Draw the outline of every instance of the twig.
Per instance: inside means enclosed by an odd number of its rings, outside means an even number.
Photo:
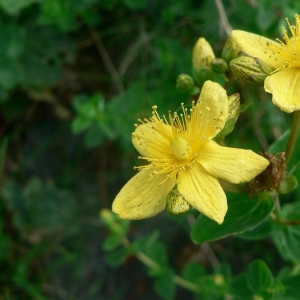
[[[115,86],[119,93],[120,93],[124,90],[122,82],[120,77],[116,69],[113,64],[111,59],[105,47],[99,34],[96,29],[92,28],[89,28],[90,33],[93,41],[99,53],[102,58],[105,65],[113,80]]]
[[[224,30],[227,36],[230,36],[232,29],[232,28],[228,20],[223,4],[221,0],[215,0],[215,3],[217,7],[220,19],[220,22],[223,29],[224,27]]]

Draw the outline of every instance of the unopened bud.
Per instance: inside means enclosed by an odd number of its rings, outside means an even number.
[[[280,194],[284,194],[292,192],[297,186],[298,184],[297,178],[295,176],[291,175],[286,175],[279,184],[278,187],[278,191]]]
[[[228,69],[228,64],[223,59],[219,58],[215,58],[212,62],[211,66],[213,71],[218,74],[222,74],[226,72]]]
[[[201,69],[206,67],[210,68],[212,62],[215,58],[215,56],[213,50],[211,46],[206,40],[206,39],[202,37],[197,40],[197,41],[193,49],[193,66],[196,71],[200,71]]]
[[[238,57],[241,51],[240,47],[238,47],[238,46],[230,36],[227,40],[222,52],[222,59],[226,61],[229,64],[231,60],[232,60]]]
[[[173,190],[171,190],[167,197],[167,208],[168,212],[174,215],[178,216],[182,215],[186,213],[191,209],[191,205],[185,201],[185,200],[175,187]]]
[[[237,93],[234,94],[229,96],[228,99],[228,119],[231,118],[237,120],[239,115],[240,109],[240,95]]]
[[[107,209],[102,209],[100,212],[100,217],[102,221],[105,225],[110,230],[114,233],[120,235],[124,234],[128,226],[129,222],[128,220],[122,220],[117,216],[119,215],[114,214],[111,210]]]
[[[240,110],[240,95],[237,93],[234,94],[228,97],[228,117],[224,127],[215,138],[218,143],[222,142],[226,136],[230,134],[233,130],[235,126],[235,124],[239,116]]]
[[[235,59],[233,59],[230,63],[230,68],[235,77],[243,81],[248,84],[257,85],[263,85],[264,81],[267,76],[269,76],[272,71],[272,70],[268,65],[256,58],[244,56],[242,56]]]
[[[185,93],[192,94],[196,93],[194,83],[194,81],[192,77],[186,74],[182,74],[178,76],[176,83],[176,87],[179,92]]]
[[[214,277],[214,282],[216,286],[223,286],[225,282],[224,276],[221,274],[216,274]]]

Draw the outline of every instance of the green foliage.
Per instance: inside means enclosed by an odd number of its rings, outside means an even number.
[[[273,209],[274,205],[272,199],[266,199],[262,200],[256,199],[252,199],[244,195],[236,194],[230,194],[228,201],[229,210],[222,225],[220,225],[203,215],[200,215],[192,229],[191,234],[192,240],[198,243],[220,239],[232,234],[241,233],[257,226],[262,222],[263,222]],[[207,230],[203,230],[204,227]]]
[[[233,131],[224,141],[227,146],[267,152],[273,154],[286,151],[291,129],[291,115],[282,112],[271,102],[271,96],[262,90],[233,81],[226,67],[218,65],[196,72],[192,66],[192,49],[200,34],[211,43],[217,58],[220,58],[226,39],[224,24],[214,1],[78,0],[0,0],[0,188],[0,299],[145,299],[246,299],[299,300],[300,196],[300,140],[295,144],[294,154],[278,187],[268,190],[264,194],[249,196],[244,193],[227,192],[228,211],[222,226],[193,210],[184,216],[167,218],[165,214],[143,221],[121,220],[110,211],[112,201],[120,189],[133,173],[132,167],[146,163],[136,161],[137,154],[131,142],[131,135],[139,119],[151,118],[151,107],[157,104],[159,115],[168,115],[168,110],[177,111],[183,101],[188,108],[197,98],[205,79],[211,79],[225,86],[229,94],[239,93],[241,97],[241,113]],[[224,13],[233,29],[245,30],[272,38],[281,36],[281,26],[287,27],[285,16],[293,23],[294,14],[300,11],[300,2],[291,0],[240,1],[223,0]],[[186,93],[179,93],[175,86],[179,74],[184,74],[189,81],[179,82],[178,88]],[[100,209],[100,222],[97,215]]]

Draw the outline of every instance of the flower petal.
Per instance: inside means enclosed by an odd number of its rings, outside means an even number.
[[[268,45],[272,44],[280,48],[280,44],[274,41],[264,37],[251,33],[239,30],[233,30],[231,34],[231,38],[240,50],[246,54],[252,57],[260,59],[276,70],[280,65],[281,61],[275,61],[275,57],[272,49]]]
[[[222,224],[225,215],[227,211],[227,201],[226,196],[217,178],[207,173],[199,163],[195,163],[193,167],[178,173],[177,187],[179,192],[189,204],[208,217],[220,224]]]
[[[188,127],[188,140],[204,141],[207,139],[211,139],[217,135],[223,128],[226,122],[228,115],[228,98],[225,90],[222,86],[217,83],[210,81],[206,81],[203,86],[199,99],[197,104],[193,110],[192,118],[190,123]]]
[[[201,148],[201,153],[197,156],[196,160],[202,165],[207,172],[216,177],[226,180],[230,182],[235,183],[247,182],[251,180],[267,168],[269,161],[263,157],[257,154],[250,150],[246,150],[226,147],[220,146],[216,142],[212,141],[207,141]]]
[[[147,170],[142,170],[129,180],[116,197],[113,203],[112,208],[113,212],[117,213],[121,218],[134,220],[152,217],[164,210],[166,203],[166,197],[175,184],[175,180],[169,177],[162,185],[161,182],[166,179],[166,175],[154,175],[150,181],[150,176],[153,172],[152,168]]]
[[[157,155],[157,150],[163,151],[167,153],[171,151],[169,138],[172,130],[170,126],[161,122],[159,124],[152,122],[148,122],[150,123],[145,123],[137,126],[136,130],[132,133],[132,141],[135,147],[142,156],[147,157],[152,157],[152,153],[155,152]],[[159,130],[157,130],[157,125],[159,126]]]
[[[276,105],[282,110],[289,113],[300,110],[300,68],[287,68],[279,71],[266,78],[264,86],[266,92],[273,94],[272,102]]]

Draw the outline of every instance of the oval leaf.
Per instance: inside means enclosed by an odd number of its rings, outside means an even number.
[[[200,215],[191,231],[191,237],[194,242],[199,243],[221,239],[229,235],[243,232],[254,228],[264,221],[273,209],[274,205],[273,200],[269,198],[265,200],[259,200],[256,198],[252,199],[245,195],[228,193],[228,206],[229,208],[223,224],[219,225],[215,222],[203,215]]]

